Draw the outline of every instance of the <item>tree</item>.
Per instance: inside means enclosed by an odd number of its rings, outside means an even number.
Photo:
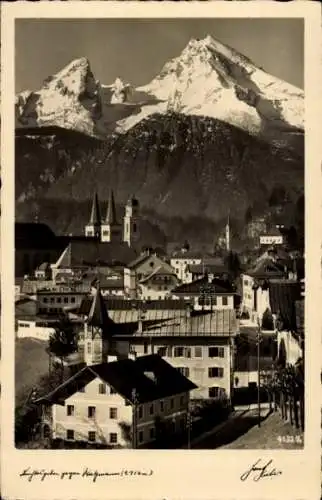
[[[54,332],[50,335],[49,342],[49,356],[53,355],[59,358],[61,362],[61,381],[63,381],[64,375],[64,362],[66,357],[71,354],[77,351],[77,342],[75,333],[73,325],[69,319],[65,316],[61,316],[57,325]]]
[[[238,254],[232,251],[229,251],[225,258],[225,263],[228,269],[229,273],[233,279],[234,281],[239,275],[241,270],[241,266],[240,261]]]
[[[262,329],[267,330],[274,330],[274,323],[272,314],[270,310],[270,309],[267,308],[264,313],[262,319]]]

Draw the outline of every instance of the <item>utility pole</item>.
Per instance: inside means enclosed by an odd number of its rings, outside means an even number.
[[[257,344],[257,371],[258,375],[257,394],[258,414],[258,427],[262,426],[261,425],[261,415],[260,386],[260,350],[261,334],[261,330],[259,320],[258,321]]]
[[[133,408],[132,428],[132,448],[135,449],[137,448],[137,411],[138,397],[137,393],[136,388],[133,388],[132,392]]]
[[[191,447],[191,427],[192,423],[190,409],[189,407],[190,401],[188,401],[187,418],[187,440],[188,438],[187,448],[190,449]]]

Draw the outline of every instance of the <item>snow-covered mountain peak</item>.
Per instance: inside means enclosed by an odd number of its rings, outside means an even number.
[[[95,79],[90,67],[90,63],[85,56],[72,61],[57,73],[49,77],[43,82],[43,86],[37,91],[19,93],[16,99],[16,118],[17,126],[31,127],[38,126],[56,126],[81,132],[94,136],[105,134],[100,122],[102,115],[101,88],[99,81]]]

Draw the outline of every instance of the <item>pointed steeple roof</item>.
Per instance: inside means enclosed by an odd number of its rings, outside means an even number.
[[[111,188],[109,195],[109,199],[108,204],[106,217],[105,222],[112,225],[116,225],[117,223],[116,211],[114,195],[113,191]]]
[[[100,289],[99,281],[97,284],[96,291],[93,299],[87,320],[87,324],[91,326],[99,327],[105,330],[107,326],[111,325],[113,322],[109,317],[107,311]]]
[[[95,193],[93,199],[91,214],[89,224],[96,225],[100,225],[101,223],[101,218],[99,205],[98,196],[96,192]]]

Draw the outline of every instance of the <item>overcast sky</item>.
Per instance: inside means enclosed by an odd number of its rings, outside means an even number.
[[[208,34],[229,45],[248,57],[256,64],[262,67],[268,72],[303,89],[304,41],[303,21],[295,19],[273,19],[138,19],[90,20],[58,19],[22,19],[16,21],[16,91],[27,89],[37,90],[47,76],[54,74],[75,58],[83,56],[88,58],[95,77],[103,83],[112,83],[116,77],[120,77],[136,86],[147,83],[158,74],[165,62],[174,57],[178,56],[191,38],[203,38]]]

